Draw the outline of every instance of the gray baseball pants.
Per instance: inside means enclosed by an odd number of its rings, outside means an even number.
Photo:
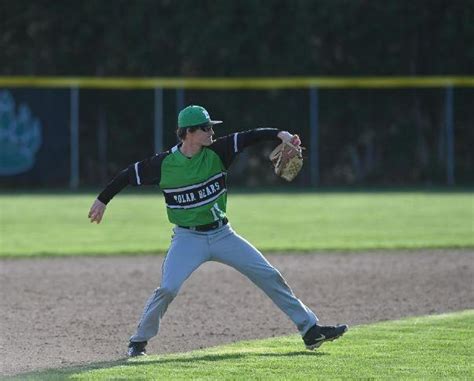
[[[230,266],[249,278],[256,285],[264,291],[270,298],[294,323],[302,336],[318,321],[316,315],[295,296],[278,270],[273,267],[255,247],[234,232],[229,224],[208,232],[199,232],[175,226],[171,245],[163,263],[161,285],[153,293],[146,304],[136,332],[129,340],[133,342],[140,342],[147,341],[158,333],[160,322],[169,305],[176,296],[185,280],[202,264],[207,261],[216,261]]]

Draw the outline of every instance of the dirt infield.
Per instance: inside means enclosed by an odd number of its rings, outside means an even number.
[[[163,257],[151,256],[67,258],[8,260],[0,260],[0,374],[7,375],[48,368],[54,368],[123,358],[129,337],[133,332],[147,297],[159,283]],[[266,256],[283,274],[297,296],[317,313],[323,324],[343,322],[354,325],[415,315],[432,314],[474,308],[474,250],[426,251],[414,252],[335,253],[306,255],[272,255]],[[233,269],[217,263],[206,263],[192,275],[168,310],[158,336],[149,343],[149,353],[163,353],[184,351],[247,339],[262,338],[296,333],[294,326],[260,290]]]

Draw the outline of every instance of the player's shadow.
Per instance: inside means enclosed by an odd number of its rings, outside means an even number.
[[[211,354],[195,357],[172,359],[165,359],[147,360],[147,358],[133,360],[125,363],[125,366],[141,364],[153,364],[182,363],[189,363],[203,361],[217,362],[226,360],[243,359],[249,357],[286,357],[309,356],[325,356],[329,353],[322,352],[294,351],[296,352],[278,353],[244,353],[222,354]]]
[[[120,366],[122,367],[146,365],[156,365],[173,363],[180,364],[193,363],[202,361],[213,362],[219,362],[227,360],[235,360],[244,359],[250,357],[280,357],[313,356],[325,356],[329,354],[322,352],[295,351],[284,353],[244,353],[222,354],[208,354],[196,357],[168,359],[166,358],[159,358],[150,360],[148,356],[131,359],[127,357],[118,359],[119,360],[93,363],[85,366],[75,366],[56,369],[48,369],[38,372],[32,372],[19,374],[11,377],[10,380],[17,380],[30,377],[40,377],[44,375],[47,380],[51,372],[57,372],[60,379],[65,379],[71,376],[95,370],[105,369]]]
[[[324,356],[328,355],[328,353],[322,352],[299,351],[294,351],[296,352],[282,353],[278,353],[274,354],[270,353],[262,353],[257,355],[257,356],[262,357],[285,357],[306,356]]]

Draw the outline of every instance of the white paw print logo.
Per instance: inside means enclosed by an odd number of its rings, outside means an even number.
[[[35,160],[35,156],[38,151],[42,141],[42,127],[40,121],[32,115],[28,106],[23,103],[19,105],[17,115],[15,112],[15,102],[9,91],[0,91],[0,175],[5,176],[19,174],[28,171],[33,167]]]

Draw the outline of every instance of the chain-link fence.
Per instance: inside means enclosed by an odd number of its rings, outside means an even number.
[[[474,142],[474,119],[470,110],[474,102],[473,78],[467,78],[462,86],[429,85],[412,83],[370,86],[334,86],[305,83],[299,88],[290,84],[278,87],[278,80],[265,82],[266,88],[226,88],[225,84],[217,90],[192,86],[155,88],[125,89],[84,88],[60,89],[9,86],[0,91],[0,120],[1,166],[0,181],[3,186],[47,187],[56,186],[101,186],[118,171],[129,164],[154,154],[156,150],[170,148],[177,143],[175,132],[177,112],[187,104],[199,104],[207,108],[213,118],[225,121],[215,129],[217,136],[259,127],[275,127],[299,134],[307,149],[304,170],[290,186],[295,187],[366,185],[385,186],[463,184],[473,184],[474,155],[471,147]],[[249,148],[234,164],[229,174],[229,183],[238,186],[265,186],[281,184],[282,180],[273,175],[267,156],[275,144],[270,142]],[[29,156],[30,167],[19,171],[7,170],[21,155]],[[38,140],[33,144],[27,137],[35,129]],[[30,111],[29,121],[25,122],[25,106]],[[33,127],[35,121],[42,127]]]

